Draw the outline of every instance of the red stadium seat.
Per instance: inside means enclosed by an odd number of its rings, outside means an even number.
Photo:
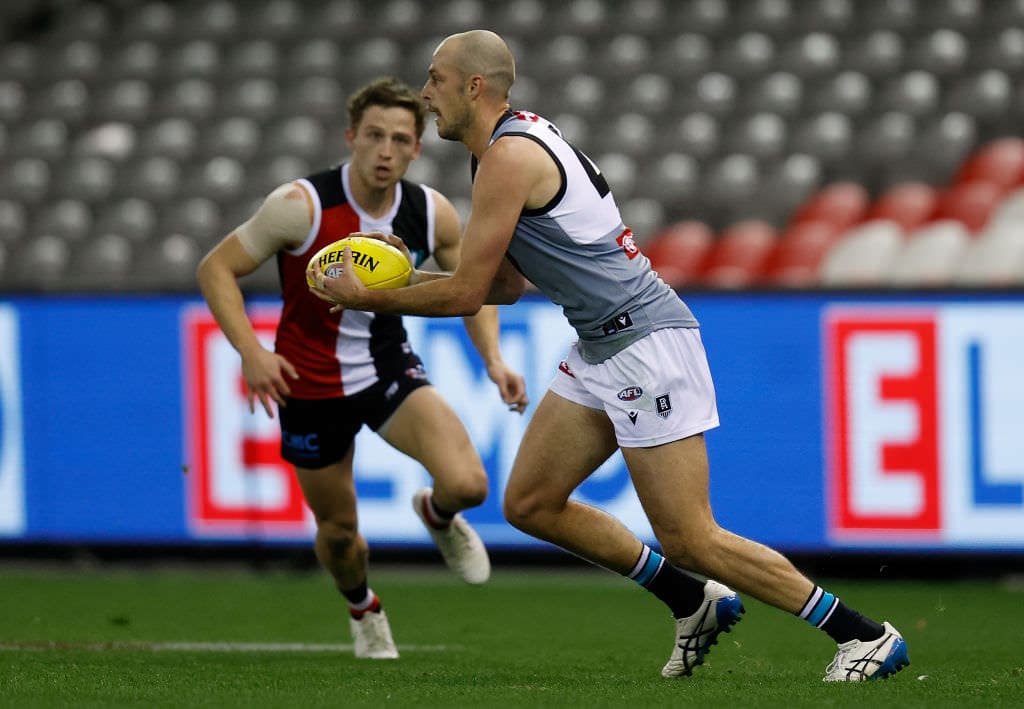
[[[952,219],[963,223],[971,234],[979,232],[985,227],[997,206],[1005,195],[1007,189],[995,183],[980,181],[968,181],[956,184],[941,194],[933,219]]]
[[[917,182],[906,182],[892,186],[875,201],[868,213],[866,219],[887,219],[897,222],[905,233],[915,230],[927,222],[935,212],[939,197],[938,189],[926,184]]]
[[[1016,137],[1006,137],[989,142],[969,157],[958,170],[954,178],[954,183],[973,181],[983,181],[993,183],[1008,189],[1024,182],[1024,139]]]
[[[766,259],[762,279],[765,284],[788,287],[813,287],[818,285],[820,265],[825,254],[841,233],[834,225],[826,222],[805,220],[791,225],[778,239],[773,249]]]
[[[798,208],[790,223],[795,224],[807,221],[828,223],[834,226],[836,231],[843,231],[862,220],[868,211],[870,200],[867,190],[861,185],[851,182],[838,182],[826,186],[813,195]]]
[[[686,220],[670,225],[657,233],[648,241],[643,250],[650,260],[654,269],[666,283],[675,288],[695,282],[701,270],[702,265],[714,242],[714,234],[708,225],[698,221]]]
[[[736,223],[724,230],[712,248],[702,269],[700,280],[707,285],[722,288],[743,288],[752,285],[760,274],[766,260],[776,243],[777,237],[776,230],[766,222],[750,220]]]

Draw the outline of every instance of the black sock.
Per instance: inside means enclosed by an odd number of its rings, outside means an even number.
[[[633,569],[627,576],[657,597],[670,608],[674,617],[679,618],[689,616],[696,612],[704,601],[704,583],[668,563],[661,555],[644,545]]]
[[[346,590],[340,590],[342,594],[350,604],[355,605],[363,603],[369,594],[367,581],[365,580],[358,586],[352,589]]]
[[[816,585],[798,615],[825,632],[836,642],[840,644],[853,640],[869,641],[879,639],[884,633],[884,626],[846,606],[837,597]]]

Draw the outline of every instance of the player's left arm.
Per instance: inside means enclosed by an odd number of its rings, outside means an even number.
[[[504,362],[500,348],[500,331],[498,310],[496,305],[483,305],[476,314],[462,318],[466,331],[484,363],[489,377],[498,388],[503,401],[512,410],[523,413],[528,403],[524,378]],[[433,256],[438,265],[446,271],[453,272],[459,267],[462,231],[458,214],[448,199],[439,193],[433,192],[435,208],[435,243]]]

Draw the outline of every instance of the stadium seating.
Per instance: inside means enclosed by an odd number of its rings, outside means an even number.
[[[884,279],[893,285],[907,287],[927,286],[936,287],[951,283],[971,238],[965,225],[953,219],[939,219],[908,235],[902,247],[894,256]]]
[[[757,221],[743,221],[732,225],[721,233],[701,266],[700,281],[703,285],[715,287],[736,289],[752,286],[757,282],[767,259],[776,244],[777,234],[775,229],[768,223]]]
[[[821,264],[820,279],[822,284],[831,287],[863,287],[882,284],[897,255],[903,246],[904,234],[898,224],[885,220],[872,220],[858,225],[842,235],[826,254]]]
[[[827,222],[808,220],[803,220],[790,225],[779,237],[774,247],[766,257],[760,281],[767,285],[788,288],[804,288],[818,286],[820,266],[825,255],[840,234],[835,226]]]
[[[925,224],[935,212],[939,197],[937,189],[927,184],[910,182],[895,185],[879,196],[872,204],[866,216],[867,220],[884,219],[897,223],[904,232],[914,231]]]
[[[705,224],[698,221],[682,221],[669,226],[653,236],[643,247],[644,252],[651,261],[652,266],[666,283],[675,288],[683,287],[695,283],[701,270],[703,262],[714,243],[714,232]]]
[[[759,220],[778,233],[755,283],[823,284],[809,275],[831,241],[870,221],[891,220],[904,236],[891,269],[930,249],[941,252],[958,239],[934,220],[959,220],[969,236],[955,277],[932,263],[915,266],[965,283],[987,283],[978,269],[993,268],[995,282],[1007,283],[1015,246],[992,235],[1024,218],[1024,140],[1024,4],[1018,0],[523,0],[441,0],[428,6],[415,0],[146,0],[74,0],[59,3],[61,11],[31,14],[38,3],[4,2],[0,21],[0,244],[5,244],[0,289],[17,287],[11,273],[36,259],[57,275],[63,254],[91,254],[109,269],[92,281],[98,290],[116,287],[118,255],[140,260],[137,237],[160,243],[176,233],[169,254],[205,249],[278,182],[333,163],[343,154],[347,95],[362,82],[390,72],[417,87],[440,37],[470,26],[490,26],[505,35],[519,62],[512,103],[550,116],[604,170],[639,240],[647,242],[677,223],[701,222],[716,240],[725,241],[734,225]],[[409,175],[435,184],[465,211],[470,186],[464,156],[427,128],[423,156]],[[194,288],[194,276],[179,266],[175,288]],[[893,271],[863,267],[883,284],[893,284]],[[133,248],[120,249],[112,235],[128,239]],[[691,283],[692,272],[672,279]],[[254,288],[274,280],[254,278]],[[91,288],[86,276],[75,287]]]

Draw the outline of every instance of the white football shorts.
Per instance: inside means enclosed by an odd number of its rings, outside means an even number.
[[[619,447],[650,447],[685,438],[716,427],[719,423],[714,387],[707,359],[698,328],[668,328],[655,331],[599,364],[588,364],[581,358],[576,345],[572,346],[550,386],[551,391],[575,403],[594,409],[603,409],[613,422]]]

